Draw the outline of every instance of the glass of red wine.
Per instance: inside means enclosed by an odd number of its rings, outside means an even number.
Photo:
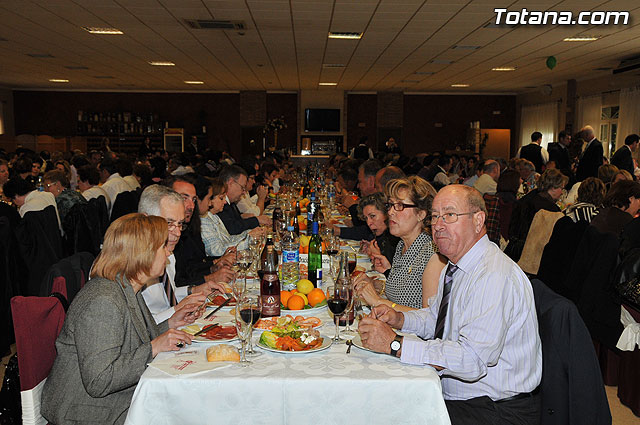
[[[260,296],[252,295],[246,295],[238,301],[236,308],[236,325],[238,329],[238,333],[242,341],[242,350],[241,365],[246,366],[252,362],[246,358],[247,354],[251,354],[247,347],[247,343],[251,344],[250,349],[252,349],[251,339],[252,335],[253,327],[261,317],[261,301]],[[257,353],[254,352],[252,357],[256,357]]]
[[[349,252],[348,255],[348,264],[349,272],[351,275],[354,271],[357,265],[357,254],[354,252]]]
[[[339,344],[345,342],[340,338],[339,329],[339,318],[345,311],[348,303],[349,291],[348,285],[346,285],[337,283],[328,287],[328,298],[327,302],[329,310],[334,314],[334,319],[336,331],[332,341]]]

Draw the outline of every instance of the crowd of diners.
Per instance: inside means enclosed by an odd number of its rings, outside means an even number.
[[[574,221],[582,221],[624,239],[626,227],[640,219],[640,185],[633,155],[640,140],[637,135],[626,136],[625,143],[609,160],[590,126],[572,136],[560,131],[558,141],[543,149],[541,133],[535,132],[514,158],[482,158],[477,154],[444,152],[406,156],[392,139],[376,154],[364,144],[330,157],[324,175],[336,185],[340,209],[351,218],[351,226],[332,228],[341,238],[361,241],[362,250],[371,258],[373,268],[387,277],[383,285],[363,273],[353,279],[354,291],[373,310],[358,323],[362,342],[369,349],[397,356],[402,363],[433,366],[441,376],[444,399],[453,424],[538,424],[540,416],[539,386],[542,372],[542,352],[532,288],[528,277],[517,264],[534,217],[539,210],[563,213]],[[262,235],[272,220],[263,212],[275,193],[288,183],[292,162],[277,152],[261,157],[233,158],[226,153],[194,146],[179,154],[155,150],[145,143],[136,155],[117,154],[109,149],[87,152],[35,152],[24,149],[9,153],[0,150],[0,183],[2,201],[15,208],[3,209],[15,225],[27,213],[55,205],[61,230],[70,210],[95,197],[104,197],[109,210],[121,192],[138,191],[138,211],[114,220],[104,235],[102,250],[92,266],[91,279],[70,304],[63,329],[56,342],[57,358],[44,388],[41,413],[52,423],[82,422],[123,423],[136,385],[149,362],[160,352],[178,350],[193,338],[178,328],[195,320],[207,295],[237,277],[232,267],[236,250],[246,248],[248,235]]]

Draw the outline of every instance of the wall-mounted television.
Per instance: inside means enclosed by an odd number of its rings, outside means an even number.
[[[305,111],[305,126],[304,128],[305,132],[339,132],[341,128],[340,125],[340,119],[341,113],[340,109],[323,109],[307,108]]]

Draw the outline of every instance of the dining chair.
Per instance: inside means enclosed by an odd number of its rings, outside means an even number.
[[[28,297],[18,296],[11,299],[11,306],[16,342],[20,380],[22,415],[23,424],[44,424],[48,422],[40,415],[40,400],[45,381],[53,365],[56,355],[55,341],[62,328],[66,314],[62,302],[56,297]]]
[[[71,256],[64,258],[49,268],[41,286],[42,292],[38,295],[45,297],[55,293],[61,294],[70,305],[76,295],[89,279],[89,273],[95,257],[90,252],[80,252]]]
[[[640,349],[636,346],[633,351],[620,351],[620,358],[618,384],[618,396],[621,402],[632,410],[636,416],[640,416]],[[629,305],[623,304],[623,307],[632,315],[636,322],[640,322],[640,311]]]
[[[122,192],[117,195],[115,200],[112,200],[113,204],[110,219],[110,223],[123,216],[130,213],[137,212],[139,197],[136,191],[129,191],[127,192]]]

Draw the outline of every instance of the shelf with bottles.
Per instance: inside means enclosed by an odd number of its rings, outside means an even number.
[[[161,135],[128,135],[126,136],[111,137],[103,136],[86,136],[86,141],[87,151],[96,150],[100,151],[104,149],[104,141],[105,137],[109,139],[109,146],[112,151],[119,153],[124,153],[137,155],[145,138],[149,137],[152,149],[156,151],[164,149],[163,146],[163,140]]]
[[[96,112],[78,111],[76,135],[91,136],[141,136],[162,135],[163,126],[162,122],[157,114],[149,113],[115,112]]]

